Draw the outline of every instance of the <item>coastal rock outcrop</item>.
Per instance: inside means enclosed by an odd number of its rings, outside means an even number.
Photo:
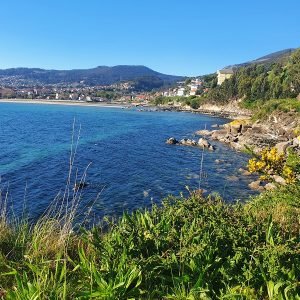
[[[167,139],[166,143],[169,144],[174,144],[172,145],[177,144],[180,142],[173,137],[169,137],[171,138]]]
[[[299,135],[300,119],[296,113],[290,113],[286,114],[277,112],[270,116],[267,120],[254,122],[249,119],[245,119],[235,120],[226,124],[219,129],[207,130],[198,130],[195,134],[225,143],[237,150],[241,151],[250,146],[254,152],[258,152],[267,147],[276,147],[280,153],[286,153],[291,147],[300,154],[300,139]]]
[[[210,144],[206,139],[201,138],[197,141],[193,139],[185,139],[187,138],[181,139],[179,142],[176,138],[172,137],[171,137],[166,140],[166,144],[175,145],[192,146],[198,147],[205,148],[209,150],[213,151],[217,148],[215,146]]]

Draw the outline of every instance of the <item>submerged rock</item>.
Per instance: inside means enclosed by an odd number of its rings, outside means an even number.
[[[208,130],[204,129],[206,130],[200,130],[195,132],[196,135],[209,136],[212,134],[212,131]]]
[[[77,191],[84,188],[88,186],[88,183],[84,182],[78,182],[76,183],[75,184],[73,190],[76,191]]]
[[[240,167],[238,171],[244,176],[250,176],[251,174],[248,170],[241,168]]]
[[[217,164],[225,163],[225,160],[220,159],[216,159],[215,162]]]

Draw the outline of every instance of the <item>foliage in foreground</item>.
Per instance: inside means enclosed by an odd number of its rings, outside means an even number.
[[[261,174],[260,179],[264,181],[272,181],[272,176],[276,175],[280,176],[289,184],[297,182],[300,175],[300,158],[298,154],[290,149],[286,155],[283,153],[278,152],[277,148],[274,147],[270,149],[266,148],[262,150],[259,154],[256,154],[254,158],[250,159],[248,163],[248,168],[251,173],[257,172]]]
[[[264,193],[244,204],[226,204],[218,197],[203,198],[200,193],[194,193],[187,199],[170,197],[164,200],[162,207],[153,206],[151,210],[134,212],[130,215],[126,214],[117,222],[106,221],[103,227],[96,227],[91,230],[84,230],[76,234],[71,231],[66,235],[63,231],[63,224],[50,218],[42,220],[35,226],[30,226],[26,223],[8,224],[6,218],[2,215],[0,229],[0,298],[7,299],[300,299],[300,219],[300,186],[291,185],[272,192]]]

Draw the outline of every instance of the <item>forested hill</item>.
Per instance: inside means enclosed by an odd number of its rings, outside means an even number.
[[[282,63],[286,63],[291,54],[297,50],[293,48],[288,48],[290,49],[286,49],[272,53],[269,54],[262,57],[260,57],[254,60],[249,61],[244,63],[236,64],[225,67],[225,69],[231,68],[234,69],[238,68],[243,67],[249,66],[255,64],[265,64]]]
[[[16,68],[0,70],[0,77],[17,77],[22,79],[25,81],[35,82],[43,84],[53,84],[64,83],[68,84],[80,82],[83,82],[88,85],[107,85],[123,81],[136,81],[139,83],[141,80],[144,85],[152,87],[160,87],[166,84],[173,83],[183,78],[180,76],[167,75],[155,71],[145,66],[121,65],[112,67],[104,66],[99,66],[95,68],[89,69],[59,70],[48,70],[36,68]]]
[[[258,100],[263,100],[287,98],[296,98],[300,93],[300,48],[295,51],[290,51],[290,54],[286,53],[281,57],[283,59],[274,59],[274,56],[266,56],[265,59],[259,59],[248,65],[234,68],[234,73],[230,79],[226,79],[221,85],[217,85],[216,75],[214,76],[207,77],[210,82],[206,82],[210,87],[209,92],[202,96],[198,101],[204,100],[212,102],[225,103],[232,100],[241,99],[248,103]]]

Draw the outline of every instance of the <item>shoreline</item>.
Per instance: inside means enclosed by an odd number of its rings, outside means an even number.
[[[18,99],[0,99],[0,103],[13,103],[18,104],[16,103],[23,104],[32,104],[53,105],[59,105],[74,106],[95,107],[117,108],[122,108],[129,104],[118,104],[102,102],[96,103],[98,102],[75,101],[77,100],[52,100],[40,99],[36,100]]]
[[[31,104],[52,105],[80,106],[85,107],[100,107],[113,108],[136,107],[130,103],[118,103],[96,102],[90,102],[75,100],[58,100],[36,99],[38,100],[32,99],[21,99],[15,98],[17,99],[0,99],[0,104],[2,103]],[[214,117],[219,117],[228,119],[232,119],[249,118],[249,114],[247,117],[243,114],[239,114],[233,111],[225,111],[214,109],[206,109],[208,108],[203,109],[199,108],[200,109],[188,109],[180,107],[174,106],[154,106],[150,104],[145,106],[141,105],[140,107],[153,107],[160,111],[184,112],[200,114],[207,115]]]

